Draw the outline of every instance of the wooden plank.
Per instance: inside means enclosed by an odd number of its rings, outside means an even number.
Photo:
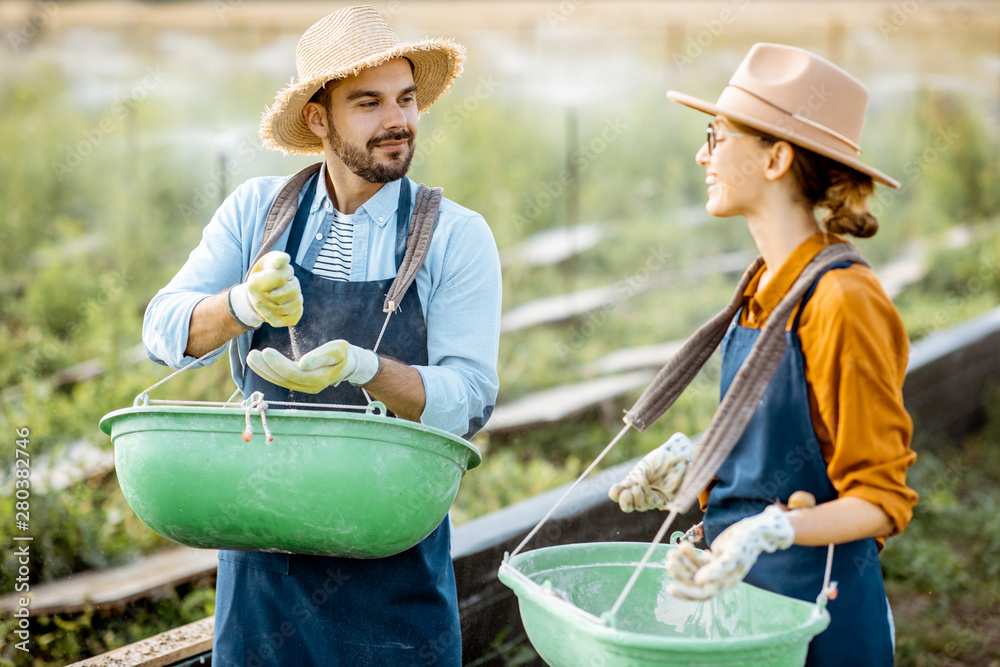
[[[561,263],[597,245],[602,237],[601,227],[594,225],[582,225],[571,228],[558,228],[537,233],[528,238],[521,245],[501,252],[501,266],[518,263],[523,263],[532,267],[546,266]]]
[[[176,547],[164,550],[117,569],[80,573],[61,580],[33,585],[31,591],[30,615],[34,616],[82,612],[90,608],[121,608],[131,601],[155,596],[158,591],[167,591],[177,586],[213,574],[217,567],[217,551]],[[0,614],[7,614],[18,608],[18,600],[23,594],[13,593],[0,597]]]
[[[503,314],[500,327],[500,333],[508,333],[531,327],[539,324],[560,322],[616,302],[643,291],[634,289],[624,290],[616,286],[605,286],[542,299],[515,307]]]
[[[918,282],[926,273],[928,269],[925,259],[926,251],[914,244],[904,255],[878,268],[877,275],[885,293],[892,299],[896,297],[906,286]]]
[[[214,617],[210,617],[165,632],[155,636],[103,654],[74,663],[71,667],[164,667],[211,650],[214,632]]]
[[[512,308],[502,315],[500,333],[508,333],[542,324],[561,322],[627,299],[650,289],[661,289],[673,285],[694,283],[709,275],[735,273],[741,273],[753,259],[754,255],[743,250],[704,258],[681,271],[667,270],[646,275],[643,280],[626,285],[621,281],[614,284],[541,299]]]
[[[598,375],[653,368],[660,369],[679,351],[685,340],[675,340],[653,345],[625,348],[606,355],[587,367],[587,372]]]
[[[535,393],[510,403],[498,406],[484,430],[495,434],[563,420],[584,410],[648,384],[655,374],[651,371],[643,370],[630,373],[603,377]]]
[[[983,389],[1000,377],[1000,307],[946,330],[934,333],[912,345],[903,391],[906,406],[919,430],[944,432],[958,437],[965,433],[980,416]]]

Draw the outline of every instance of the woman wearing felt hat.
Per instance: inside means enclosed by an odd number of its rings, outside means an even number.
[[[868,93],[863,85],[843,70],[806,50],[774,44],[754,45],[714,105],[672,90],[669,98],[712,116],[706,141],[694,159],[706,171],[707,211],[717,217],[744,216],[762,259],[746,273],[739,309],[723,339],[722,395],[726,393],[773,312],[805,272],[818,278],[800,281],[786,324],[784,352],[750,421],[701,498],[708,551],[698,552],[688,544],[670,553],[671,593],[678,597],[704,600],[744,581],[789,596],[813,602],[823,589],[828,544],[834,544],[831,579],[837,583],[838,595],[828,603],[832,624],[810,644],[807,665],[892,665],[895,637],[877,555],[886,538],[905,530],[918,497],[906,484],[906,472],[917,456],[909,448],[913,425],[903,405],[902,391],[909,345],[900,317],[867,262],[852,250],[843,235],[870,237],[879,224],[866,205],[876,182],[896,188],[897,181],[858,160]],[[626,511],[665,507],[691,459],[693,449],[675,439],[647,455],[611,494]],[[789,498],[800,489],[815,496],[816,506],[788,511]]]

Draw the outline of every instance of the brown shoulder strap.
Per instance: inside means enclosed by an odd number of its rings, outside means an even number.
[[[624,416],[624,421],[637,430],[642,431],[655,422],[673,403],[687,387],[720,344],[732,320],[742,303],[746,287],[763,264],[763,258],[757,257],[744,273],[727,307],[698,329],[671,358],[658,373],[633,406]]]
[[[284,184],[272,203],[268,211],[262,236],[261,248],[249,265],[251,269],[263,255],[270,251],[274,243],[294,219],[298,206],[298,196],[303,185],[323,166],[321,162],[309,166],[301,170],[294,175]]]
[[[850,244],[836,243],[823,248],[804,269],[790,290],[771,314],[747,358],[742,365],[710,423],[701,446],[696,449],[691,463],[676,496],[668,508],[682,513],[687,511],[697,499],[700,492],[706,488],[741,436],[755,411],[785,351],[785,331],[789,317],[816,279],[833,264],[846,261],[870,265]]]
[[[396,276],[387,293],[382,312],[389,313],[397,311],[404,295],[414,280],[426,258],[443,194],[443,188],[430,188],[421,183],[418,188],[414,209],[410,220],[405,254]]]

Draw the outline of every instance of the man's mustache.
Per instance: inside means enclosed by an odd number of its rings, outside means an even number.
[[[380,144],[392,141],[397,141],[404,140],[408,141],[413,138],[413,133],[406,129],[391,132],[372,138],[366,146],[370,149]]]

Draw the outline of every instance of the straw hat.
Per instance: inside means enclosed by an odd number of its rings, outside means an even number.
[[[859,144],[867,106],[868,95],[866,87],[841,68],[818,56],[802,49],[777,44],[759,43],[753,46],[714,104],[671,90],[666,93],[670,99],[708,114],[723,116],[813,151],[870,176],[877,181],[894,188],[901,186],[896,180],[860,161],[861,148]]]
[[[417,86],[417,107],[423,113],[446,91],[461,72],[465,53],[464,47],[450,40],[442,39],[403,43],[373,7],[366,5],[342,9],[325,17],[308,29],[299,41],[296,53],[298,80],[279,92],[271,106],[264,111],[259,130],[264,146],[286,153],[322,153],[322,144],[305,123],[301,112],[307,102],[326,82],[357,74],[367,68],[375,67],[395,58],[404,57],[412,61],[414,82]]]

